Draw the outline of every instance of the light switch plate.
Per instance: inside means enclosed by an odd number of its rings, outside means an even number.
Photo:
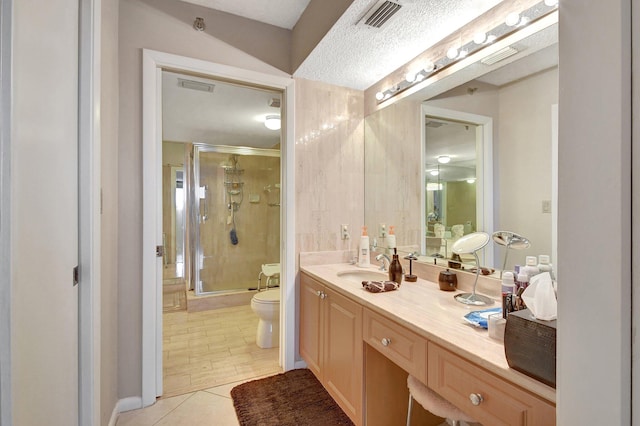
[[[549,200],[542,200],[542,213],[551,213],[551,201]]]

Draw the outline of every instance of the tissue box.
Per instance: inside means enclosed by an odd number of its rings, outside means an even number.
[[[505,355],[509,366],[518,371],[555,388],[556,384],[556,320],[550,321],[544,321],[534,318],[528,309],[520,310],[508,314],[505,330],[504,341]]]

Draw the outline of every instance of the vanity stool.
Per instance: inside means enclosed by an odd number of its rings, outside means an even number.
[[[474,423],[476,421],[468,416],[455,406],[430,389],[415,377],[410,374],[407,379],[407,385],[409,389],[409,397],[407,419],[406,425],[410,426],[410,420],[413,402],[414,398],[423,408],[437,416],[449,419],[453,421],[453,426],[459,425],[459,421],[462,421]]]

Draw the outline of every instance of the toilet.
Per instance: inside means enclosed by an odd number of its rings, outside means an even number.
[[[251,301],[251,308],[258,315],[259,321],[256,336],[256,344],[261,348],[270,348],[279,346],[279,338],[280,292],[280,288],[256,292]]]

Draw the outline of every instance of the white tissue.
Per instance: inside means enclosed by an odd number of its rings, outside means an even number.
[[[522,294],[522,299],[535,318],[542,320],[553,320],[557,319],[557,302],[551,277],[548,271],[540,274],[533,276],[529,285]]]

